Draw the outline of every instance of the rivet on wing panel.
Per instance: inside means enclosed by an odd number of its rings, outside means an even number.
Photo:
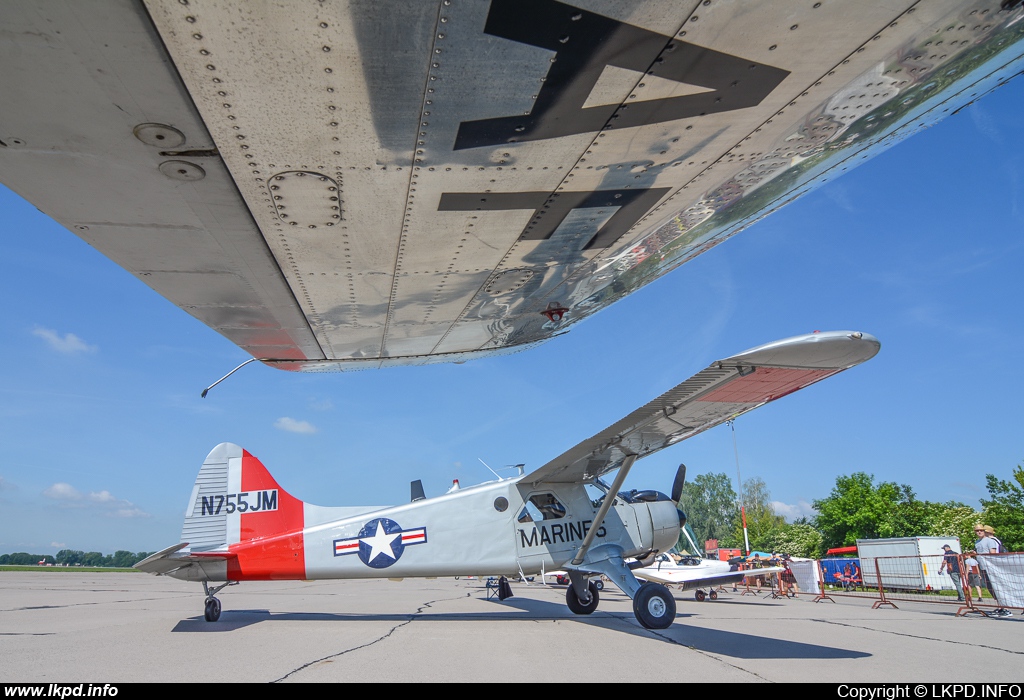
[[[509,269],[496,274],[485,289],[485,292],[493,296],[499,296],[513,292],[519,289],[535,275],[534,270],[524,269]]]
[[[323,226],[333,226],[342,219],[342,202],[340,196],[340,189],[336,180],[323,174],[307,171],[290,171],[276,174],[271,178],[268,186],[275,211],[280,220],[291,225],[312,228]]]

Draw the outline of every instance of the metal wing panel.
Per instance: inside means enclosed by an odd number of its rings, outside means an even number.
[[[199,115],[195,111],[143,9],[137,3],[112,1],[103,3],[6,3],[0,9],[4,38],[0,45],[0,92],[5,96],[0,111],[4,132],[0,137],[0,180],[157,291],[256,356],[323,358],[319,347],[223,163]],[[156,118],[174,128],[152,130]]]
[[[646,456],[771,401],[791,393],[869,359],[877,353],[880,345],[875,337],[857,332],[840,331],[799,336],[764,345],[717,362],[526,476],[523,481],[530,484],[586,482],[618,467],[627,455]]]
[[[801,3],[580,0],[492,0],[472,3],[339,1],[311,4],[145,0],[145,7],[127,0],[2,4],[4,90],[1,179],[176,303],[252,353],[286,369],[325,370],[461,359],[540,343],[731,236],[759,218],[991,89],[1024,64],[1024,8],[1002,9],[1000,0],[867,0],[855,3]],[[155,121],[184,133],[184,145],[169,148],[140,142],[133,129]],[[551,306],[566,310],[556,322],[544,314]]]

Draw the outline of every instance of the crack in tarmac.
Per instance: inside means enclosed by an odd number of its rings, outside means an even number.
[[[190,595],[183,595],[179,596],[167,596],[147,598],[140,598],[121,600],[94,601],[75,603],[64,605],[52,605],[30,606],[0,610],[0,612],[6,613],[24,611],[72,608],[86,606],[142,602],[147,602],[167,600],[180,598],[191,597]]]
[[[52,636],[57,634],[53,632],[45,633],[15,633],[7,632],[9,633],[0,632],[0,636]]]
[[[994,650],[1017,655],[1024,655],[1024,651],[1017,651],[993,646],[989,645],[955,640],[944,639],[885,630],[836,621],[832,621],[821,619],[811,618],[812,621],[833,625],[846,627],[910,638],[960,645],[978,648]]]
[[[426,610],[436,603],[470,597],[472,593],[468,592],[461,596],[450,598],[438,599],[426,602],[416,609],[414,613],[410,614],[409,619],[393,627],[385,634],[376,639],[361,645],[305,663],[277,679],[269,682],[276,683],[283,681],[293,675],[308,668],[313,665],[348,654],[352,652],[371,647],[388,638],[398,630],[412,622]]]

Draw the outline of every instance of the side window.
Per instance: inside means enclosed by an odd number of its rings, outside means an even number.
[[[517,517],[518,522],[523,523],[559,519],[565,517],[567,510],[550,492],[531,496]]]

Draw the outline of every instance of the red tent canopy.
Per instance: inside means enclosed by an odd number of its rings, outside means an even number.
[[[857,554],[857,546],[848,546],[846,547],[840,547],[834,548],[827,550],[826,554],[829,555]]]

